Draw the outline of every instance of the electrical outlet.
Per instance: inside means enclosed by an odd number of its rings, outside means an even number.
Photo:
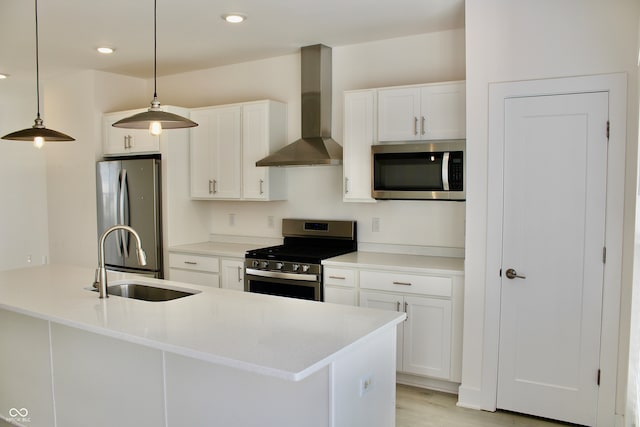
[[[267,218],[267,222],[268,228],[274,228],[275,225],[274,220],[274,216],[268,216]]]
[[[380,218],[376,217],[373,217],[372,220],[372,232],[379,232],[380,230]]]
[[[374,375],[369,375],[360,379],[360,397],[362,397],[372,389],[374,385],[373,376]]]
[[[32,257],[31,255],[27,255],[27,263],[30,263],[28,264],[32,263]]]
[[[229,216],[229,226],[234,226],[235,224],[235,218],[236,214],[234,213],[230,213]]]

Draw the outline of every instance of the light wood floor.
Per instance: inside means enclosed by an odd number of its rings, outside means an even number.
[[[396,427],[501,427],[505,426],[512,427],[538,427],[569,426],[569,424],[553,422],[537,418],[518,415],[499,411],[494,413],[456,407],[457,396],[449,394],[431,391],[402,385],[398,385],[396,400],[397,404],[396,419]],[[13,427],[12,425],[0,419],[0,427]]]
[[[571,426],[571,424],[562,423],[501,411],[493,412],[480,411],[457,407],[457,396],[398,384],[396,399],[396,427],[501,427],[505,426],[514,427],[536,427]]]

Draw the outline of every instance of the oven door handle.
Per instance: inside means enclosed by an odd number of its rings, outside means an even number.
[[[313,282],[318,280],[318,276],[314,274],[308,274],[288,273],[273,271],[267,271],[247,268],[245,274],[260,277],[274,278],[307,281]]]

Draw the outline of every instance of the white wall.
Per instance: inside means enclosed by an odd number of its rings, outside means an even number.
[[[45,105],[47,109],[47,122],[53,128],[64,132],[76,138],[76,142],[46,145],[46,168],[49,230],[50,262],[94,267],[97,263],[97,223],[95,187],[95,163],[102,155],[101,122],[102,112],[128,108],[145,94],[146,85],[144,80],[93,71],[79,71],[51,78],[47,83],[45,95]]]
[[[46,149],[37,150],[32,144],[27,142],[0,140],[0,195],[2,199],[0,206],[0,270],[28,266],[28,256],[32,259],[31,265],[41,264],[44,257],[48,257],[48,237],[45,162]],[[21,79],[16,76],[0,81],[0,136],[32,126],[37,113],[35,83],[35,75]],[[48,125],[46,114],[42,114],[46,125]]]
[[[626,239],[624,243],[623,279],[617,413],[624,413],[628,336],[633,248],[635,198],[637,151],[637,40],[640,5],[634,0],[617,0],[612,2],[571,0],[560,2],[552,0],[466,0],[467,127],[467,182],[465,304],[463,372],[463,382],[460,392],[460,403],[466,406],[482,407],[483,393],[482,363],[485,286],[487,187],[487,156],[488,86],[490,82],[497,82],[619,72],[629,72],[628,89],[628,109],[627,144],[626,169],[625,208],[624,226]]]
[[[280,220],[285,217],[302,217],[336,219],[356,219],[359,224],[359,241],[364,242],[463,248],[464,244],[464,220],[465,204],[454,202],[408,202],[392,201],[373,204],[342,203],[342,167],[288,167],[288,200],[283,202],[225,202],[215,201],[195,202],[208,206],[210,216],[210,233],[274,237],[281,237]],[[464,79],[464,30],[455,30],[333,48],[333,136],[338,142],[342,141],[343,90]],[[158,79],[158,92],[163,103],[191,107],[207,106],[269,98],[288,103],[288,140],[292,142],[300,136],[300,54],[279,57],[164,77]],[[372,217],[380,217],[380,232],[371,232]],[[267,227],[269,215],[275,217],[276,227]],[[235,225],[229,225],[229,214],[235,214]]]

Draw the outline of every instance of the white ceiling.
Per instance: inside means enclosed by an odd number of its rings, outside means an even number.
[[[294,53],[302,46],[321,43],[332,47],[464,27],[464,0],[161,0],[157,0],[158,38],[158,76]],[[153,0],[39,0],[40,74],[77,69],[95,69],[144,78],[153,77]],[[27,74],[32,76],[35,68],[35,37],[34,0],[0,0],[0,72],[16,77]],[[231,25],[221,19],[221,14],[237,11],[249,17],[243,24]],[[95,49],[101,45],[113,46],[117,51],[109,56],[99,55]]]

